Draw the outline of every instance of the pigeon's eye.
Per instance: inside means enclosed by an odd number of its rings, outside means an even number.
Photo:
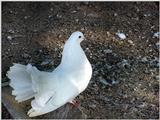
[[[81,36],[78,37],[81,38]]]

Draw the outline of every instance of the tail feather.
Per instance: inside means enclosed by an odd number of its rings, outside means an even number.
[[[20,95],[16,96],[15,100],[16,99],[19,103],[20,102],[33,98],[31,97],[34,97],[34,93],[33,92],[29,92],[24,95]]]
[[[6,76],[7,74],[7,76],[10,80],[10,85],[14,90],[12,91],[12,95],[15,95],[16,97],[15,99],[19,101],[17,102],[21,102],[29,99],[33,97],[34,97],[34,92],[32,88],[32,81],[30,73],[27,70],[27,66],[19,64],[14,64],[7,73]]]
[[[26,90],[24,91],[20,89],[16,89],[12,90],[12,95],[16,95],[14,96],[19,95],[24,95],[24,94],[29,92],[29,93],[34,91],[30,88],[32,87],[27,87],[29,88],[22,88]]]

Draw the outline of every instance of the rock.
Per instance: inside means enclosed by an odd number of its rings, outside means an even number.
[[[79,19],[75,19],[76,22],[79,22]]]
[[[46,59],[40,64],[43,66],[50,64],[52,61],[51,59]]]
[[[52,16],[53,15],[49,15],[48,18],[51,18]]]
[[[142,63],[147,63],[148,61],[147,57],[143,57],[141,60]]]
[[[71,14],[76,13],[78,12],[75,10],[70,12],[73,13]]]
[[[119,37],[119,38],[123,40],[126,39],[126,35],[123,33],[118,32],[118,33],[115,34]]]
[[[95,13],[90,13],[86,16],[91,17],[98,18],[99,16]]]
[[[98,75],[98,71],[94,71],[93,73],[93,77],[94,76]]]
[[[39,51],[39,53],[42,53],[43,52],[41,48]]]
[[[27,19],[28,17],[29,16],[24,16],[24,19]]]
[[[112,68],[113,67],[107,64],[105,64],[105,66],[108,70]]]
[[[93,109],[97,108],[96,107],[96,104],[92,103],[93,104],[89,104],[89,107]]]
[[[31,57],[29,54],[25,53],[21,56],[25,59],[27,59]]]
[[[81,95],[77,96],[79,97],[79,99],[83,100],[84,98],[85,97]]]
[[[157,81],[160,81],[160,76],[158,75],[154,77]]]
[[[7,38],[8,40],[12,40],[12,36],[7,36]]]
[[[55,48],[54,51],[56,52],[58,49],[59,48]]]
[[[11,14],[14,13],[12,10],[9,11]]]
[[[114,13],[115,18],[118,14],[116,13]]]
[[[144,72],[146,74],[150,74],[150,71],[147,69],[145,69]]]
[[[160,36],[160,32],[157,32],[153,34],[153,38],[159,38]]]
[[[62,15],[57,14],[56,17],[58,18],[62,18]]]
[[[110,85],[105,79],[101,79],[100,82],[104,85]]]
[[[15,33],[15,31],[11,29],[7,32],[14,34],[12,33]]]
[[[150,17],[151,15],[149,12],[148,14],[144,14],[144,17]]]
[[[58,38],[62,38],[62,37],[61,33],[59,36],[58,34]]]
[[[111,35],[109,31],[107,31],[107,36],[110,37]]]
[[[50,11],[53,11],[53,8],[50,8]]]
[[[103,85],[107,85],[110,86],[114,85],[118,83],[119,82],[114,80],[108,79],[106,80],[101,77],[100,81]]]
[[[160,64],[159,60],[156,56],[154,59],[149,61],[149,64],[154,67],[159,68]]]
[[[113,80],[112,81],[112,85],[117,84],[120,82]]]
[[[81,31],[84,31],[85,29],[86,28],[81,28]]]
[[[128,67],[130,67],[130,63],[129,65],[128,60],[124,59],[120,62],[116,64],[121,68]]]
[[[129,42],[131,45],[135,45],[134,44],[132,40],[128,40],[128,44]]]
[[[157,49],[160,49],[160,41],[159,41],[155,44]]]
[[[104,50],[104,52],[105,54],[112,53],[112,50],[108,49]]]
[[[143,103],[137,106],[137,107],[142,108],[146,107],[148,104],[144,102]]]

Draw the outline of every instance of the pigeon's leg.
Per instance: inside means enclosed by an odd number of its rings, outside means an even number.
[[[80,106],[80,102],[76,100],[71,100],[73,101],[68,102],[75,107],[79,107]]]

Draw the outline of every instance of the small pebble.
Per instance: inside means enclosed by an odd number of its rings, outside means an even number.
[[[61,38],[62,37],[61,33],[59,36],[58,34],[58,38]]]
[[[100,82],[105,85],[111,86],[118,83],[118,81],[107,79],[109,80],[101,79]]]
[[[11,29],[7,32],[14,34],[12,33],[15,33],[15,31]]]
[[[89,17],[98,18],[99,16],[95,13],[89,13],[87,16]]]
[[[27,19],[28,17],[29,16],[25,16],[24,19]]]
[[[12,36],[7,36],[7,38],[8,40],[12,40]]]
[[[62,15],[57,14],[57,16],[56,14],[57,18],[62,18]]]
[[[53,8],[50,8],[50,11],[53,11]]]
[[[116,33],[116,34],[119,38],[123,40],[126,39],[126,35],[123,33]]]
[[[155,79],[158,81],[160,81],[160,76],[158,75],[154,77],[156,78]]]
[[[110,85],[105,79],[101,79],[100,82],[105,85]]]
[[[135,45],[134,44],[132,40],[128,40],[128,44],[129,42],[131,45]]]
[[[159,38],[160,36],[160,32],[156,32],[155,34],[154,32],[153,38]]]
[[[53,15],[49,15],[48,18],[51,18],[52,16]]]
[[[25,53],[21,56],[26,59],[31,57],[30,56],[30,55],[26,53]]]
[[[50,59],[46,59],[40,64],[43,66],[48,64],[52,62],[52,60]]]
[[[145,18],[146,17],[152,16],[151,15],[149,12],[148,14],[144,14]]]
[[[159,49],[160,49],[160,42],[159,40],[156,44],[156,48]]]
[[[112,53],[112,50],[111,49],[108,49],[104,50],[104,52],[105,54],[110,53]]]
[[[72,13],[76,13],[78,11],[73,10],[75,11],[70,12]]]
[[[136,107],[143,108],[147,106],[147,104],[145,103],[143,103],[139,105]]]
[[[109,31],[107,31],[107,36],[110,37],[110,35],[111,35]]]
[[[128,60],[124,59],[119,63],[118,62],[118,66],[123,67],[123,68],[126,67],[130,66],[130,63],[129,65]]]
[[[112,68],[113,67],[107,64],[105,66],[108,70]]]
[[[115,18],[118,14],[116,13],[114,13]]]
[[[89,107],[93,109],[96,108],[96,104],[90,104]]]
[[[140,60],[144,63],[147,63],[148,61],[146,57],[144,57]]]
[[[76,22],[79,22],[79,19],[75,19]]]

